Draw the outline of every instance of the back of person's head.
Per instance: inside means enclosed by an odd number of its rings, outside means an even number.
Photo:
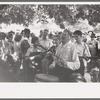
[[[12,33],[14,36],[15,32],[11,30],[9,33]]]
[[[7,37],[7,39],[13,38],[13,32],[9,31],[11,32],[8,32]]]
[[[28,42],[26,41],[28,40],[23,40],[20,47],[21,49],[22,54],[25,54],[30,46]]]
[[[14,39],[16,43],[17,42],[20,42],[22,38],[22,36],[18,34],[16,34]]]
[[[52,39],[53,38],[53,34],[51,32],[48,37],[50,38],[48,39]]]
[[[31,33],[31,37],[35,37],[35,33]]]
[[[30,37],[30,29],[26,28],[24,30],[24,36],[28,38]]]
[[[38,37],[34,36],[36,37],[32,37],[31,42],[33,44],[34,44],[38,41]]]
[[[47,36],[49,31],[48,29],[44,29],[43,35]]]

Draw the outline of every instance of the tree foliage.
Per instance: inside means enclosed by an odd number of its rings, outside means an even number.
[[[0,12],[0,23],[4,22],[2,23],[12,24],[10,23],[22,24],[26,26],[33,21],[34,17],[35,10],[34,9],[34,5],[5,5],[5,6]],[[2,4],[1,6],[3,6]]]
[[[64,22],[67,22],[73,25],[74,23],[78,23],[77,22],[80,18],[84,20],[85,19],[87,19],[89,23],[89,24],[94,26],[98,24],[96,23],[100,23],[100,5],[57,5],[59,4],[55,5],[42,5],[38,4],[40,5],[0,5],[0,23],[4,23],[11,24],[11,23],[22,24],[26,26],[27,26],[35,20],[36,17],[39,21],[40,21],[47,18],[49,17],[50,18],[54,18],[56,23],[62,28],[64,28]]]

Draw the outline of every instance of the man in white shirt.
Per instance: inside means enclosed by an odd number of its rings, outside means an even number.
[[[78,70],[81,74],[84,75],[85,67],[87,67],[87,65],[85,61],[88,61],[87,57],[90,57],[91,56],[88,45],[81,40],[84,40],[82,39],[82,32],[80,30],[76,30],[73,34],[76,40],[75,44],[74,44],[77,50],[78,56],[80,56],[81,58],[80,58],[81,66],[80,66],[80,69]],[[82,57],[84,57],[82,58]],[[84,58],[84,59],[83,59]],[[85,64],[86,64],[86,65]]]
[[[68,30],[64,30],[63,35],[62,33],[61,45],[60,43],[56,50],[56,54],[54,62],[50,65],[51,71],[48,73],[56,76],[61,79],[59,80],[61,81],[65,81],[67,77],[71,75],[74,71],[79,69],[80,67],[80,63],[76,49],[72,42],[70,42],[70,32]]]
[[[48,34],[48,30],[46,29],[45,29],[43,34],[42,37],[41,37],[39,42],[41,46],[42,45],[45,49],[49,49],[53,44],[51,40],[47,38]],[[42,51],[44,51],[43,49]]]

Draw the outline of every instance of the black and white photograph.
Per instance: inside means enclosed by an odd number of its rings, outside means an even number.
[[[100,4],[59,4],[40,4],[36,3],[24,4],[11,4],[7,3],[9,4],[0,4],[0,82],[17,82],[21,83],[26,82],[37,83],[41,82],[50,83],[63,83],[61,82],[68,83],[99,83],[100,81]]]
[[[100,2],[96,2],[97,0],[94,2],[91,0],[79,0],[71,0],[73,1],[65,0],[50,1],[48,0],[31,0],[27,1],[23,0],[11,0],[5,1],[1,0],[0,3],[0,99],[21,99],[25,100],[26,99],[39,99],[43,100],[48,99],[58,99],[56,100],[65,99],[71,99],[75,100],[75,99],[79,100],[87,98],[89,99],[94,98],[100,98],[99,90],[100,86],[99,81],[100,83]]]

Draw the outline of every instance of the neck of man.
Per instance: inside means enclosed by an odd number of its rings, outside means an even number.
[[[64,45],[70,41],[68,40],[64,41],[62,41],[62,45]]]

